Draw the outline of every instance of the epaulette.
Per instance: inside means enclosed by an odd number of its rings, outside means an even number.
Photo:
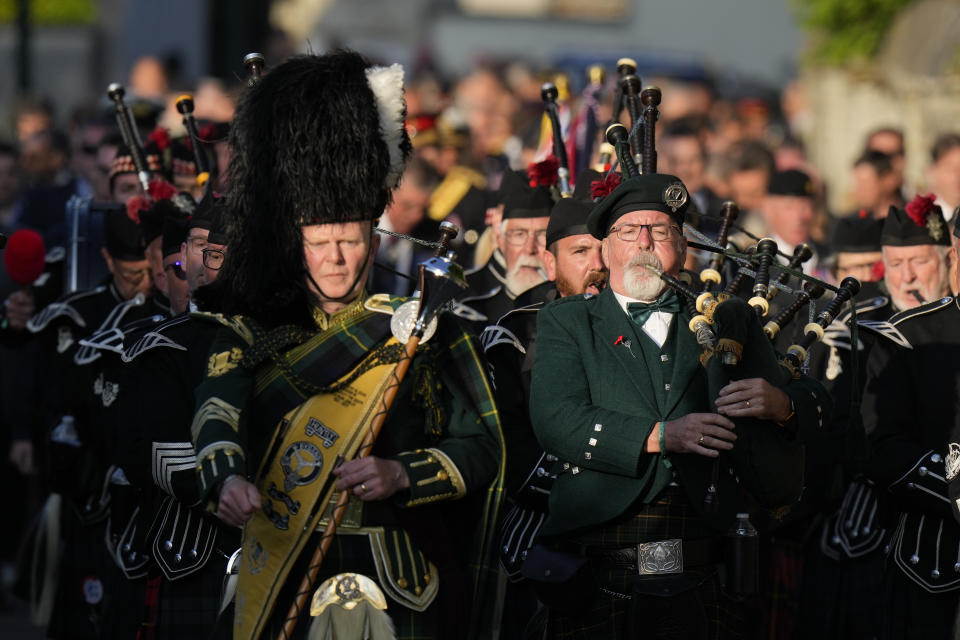
[[[246,322],[242,316],[229,316],[219,313],[199,312],[190,312],[190,317],[202,321],[216,323],[231,329],[250,346],[254,343],[254,337],[253,332],[246,324]]]
[[[893,315],[889,320],[890,323],[896,325],[906,320],[914,318],[944,309],[952,302],[954,301],[954,297],[950,296],[946,296],[937,300],[926,303],[917,307],[899,312]]]
[[[863,321],[857,323],[859,328],[867,330],[891,341],[895,344],[904,348],[912,349],[912,346],[904,335],[889,321]]]
[[[392,296],[388,294],[382,293],[369,296],[364,302],[364,308],[370,311],[392,315],[402,305],[412,299],[407,297]]]
[[[526,349],[515,334],[507,328],[497,324],[487,326],[482,332],[479,337],[482,348],[485,353],[492,348],[502,344],[506,344],[511,346],[518,350],[521,354],[526,354]]]
[[[147,298],[140,292],[136,296],[117,305],[113,308],[95,332],[78,342],[79,346],[74,355],[74,362],[78,365],[86,365],[98,359],[104,350],[122,354],[124,331],[119,326],[123,318],[130,309],[144,304]]]
[[[169,328],[183,324],[191,318],[188,314],[181,314],[162,323],[151,331],[147,332],[132,345],[124,350],[121,355],[121,360],[125,363],[129,363],[143,353],[155,348],[169,348],[184,351],[188,349],[163,334]]]
[[[62,316],[66,316],[81,328],[86,328],[86,321],[72,305],[77,300],[99,294],[106,290],[106,285],[102,285],[93,289],[76,292],[58,301],[52,303],[28,320],[26,327],[31,333],[37,333],[45,329],[51,321]]]
[[[434,190],[430,198],[428,209],[428,215],[432,220],[440,221],[447,217],[465,196],[471,187],[481,189],[486,186],[486,179],[482,174],[472,169],[458,165],[451,168],[443,180]]]

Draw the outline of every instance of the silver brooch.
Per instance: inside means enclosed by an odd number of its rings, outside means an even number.
[[[676,182],[667,186],[663,194],[663,200],[666,205],[669,206],[674,213],[688,202],[688,194],[686,189],[682,183]]]

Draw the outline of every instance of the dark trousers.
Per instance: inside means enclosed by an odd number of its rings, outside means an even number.
[[[895,566],[888,566],[886,584],[886,600],[883,607],[883,627],[881,635],[882,640],[951,640],[960,597],[960,591],[953,591],[935,594],[922,589],[912,581]]]

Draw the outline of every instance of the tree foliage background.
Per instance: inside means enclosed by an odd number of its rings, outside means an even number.
[[[801,23],[812,35],[812,45],[809,55],[814,61],[840,65],[845,63],[868,59],[876,53],[898,13],[917,0],[791,0]]]

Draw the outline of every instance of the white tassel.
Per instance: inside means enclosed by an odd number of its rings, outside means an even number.
[[[397,185],[404,169],[404,162],[401,146],[405,124],[404,117],[403,85],[404,71],[402,65],[394,64],[387,67],[371,67],[365,71],[368,84],[375,96],[377,103],[381,135],[389,150],[390,169],[386,179],[386,186],[391,189]]]

